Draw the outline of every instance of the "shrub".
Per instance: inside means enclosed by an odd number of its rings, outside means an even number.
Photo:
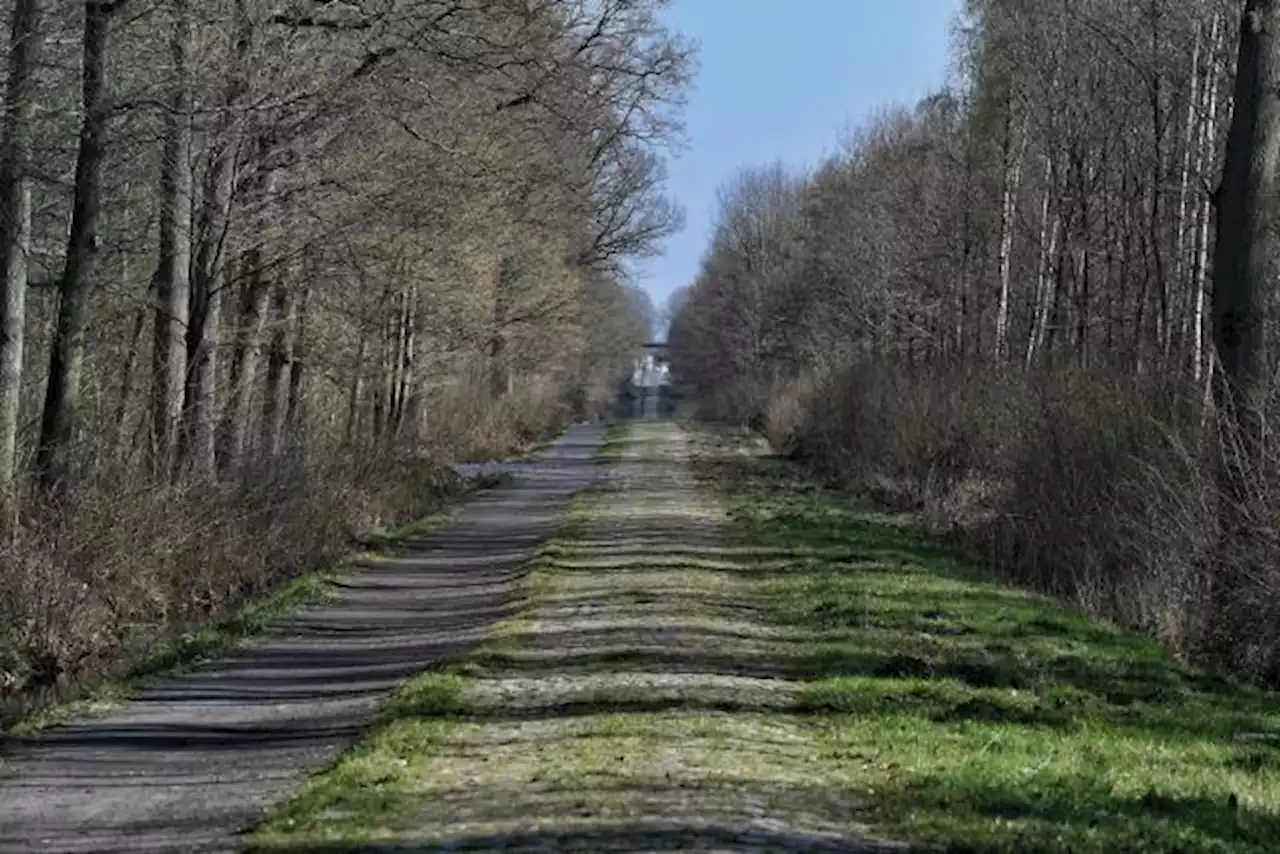
[[[1223,541],[1219,534],[1220,495],[1216,479],[1223,443],[1207,432],[1201,389],[1174,387],[1103,372],[1057,371],[999,377],[993,372],[911,368],[888,361],[858,363],[818,384],[804,378],[776,385],[768,407],[768,435],[775,448],[803,462],[821,479],[852,488],[894,508],[915,510],[927,524],[982,552],[990,568],[1012,581],[1056,596],[1094,614],[1153,633],[1182,654],[1203,654],[1214,635],[1228,634],[1229,665],[1251,678],[1275,681],[1280,675],[1280,494],[1276,490],[1280,456],[1250,474],[1247,504],[1237,510],[1250,534]],[[1226,574],[1232,579],[1232,602],[1217,626],[1209,624],[1212,581]]]
[[[327,463],[287,457],[243,472],[237,480],[213,485],[162,488],[85,483],[75,490],[69,503],[37,512],[0,557],[0,720],[14,718],[35,707],[129,668],[157,643],[229,615],[252,598],[337,557],[376,528],[408,522],[428,514],[463,486],[452,470],[424,460],[386,454],[356,461],[335,454]]]

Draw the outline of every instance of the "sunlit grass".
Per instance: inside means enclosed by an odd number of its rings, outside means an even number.
[[[976,566],[895,518],[866,511],[838,494],[779,479],[741,480],[728,489],[729,505],[742,533],[755,545],[826,555],[762,573],[773,615],[786,625],[812,632],[812,642],[795,663],[807,673],[801,705],[821,727],[824,752],[849,758],[859,770],[852,778],[879,827],[917,841],[938,843],[953,851],[1268,851],[1280,837],[1280,706],[1273,697],[1184,665],[1146,637],[1097,622],[1038,596],[982,580]],[[832,550],[834,543],[850,547],[844,556]]]
[[[606,428],[604,440],[596,456],[597,461],[603,464],[615,463],[620,460],[627,447],[631,430],[630,423],[625,421],[620,421],[609,424]]]
[[[381,844],[428,850],[609,850],[614,848],[806,851],[873,833],[957,852],[1265,852],[1280,838],[1280,709],[1274,698],[1181,664],[1148,638],[1100,623],[1043,598],[983,579],[980,568],[897,518],[868,511],[842,496],[739,464],[721,476],[723,505],[674,481],[657,460],[674,441],[671,425],[636,424],[617,457],[642,477],[626,491],[598,490],[577,500],[568,526],[536,559],[518,611],[460,666],[421,676],[395,697],[375,732],[256,832],[261,851],[354,851]]]

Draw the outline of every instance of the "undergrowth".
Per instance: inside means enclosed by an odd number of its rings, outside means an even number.
[[[801,632],[805,640],[789,658],[805,680],[799,709],[821,731],[824,753],[851,772],[877,825],[915,841],[939,844],[947,851],[1070,852],[1263,852],[1280,836],[1280,706],[1276,697],[1183,663],[1147,636],[1108,625],[1042,597],[988,579],[970,559],[923,533],[904,517],[867,510],[842,495],[784,475],[744,477],[742,468],[726,495],[740,531],[761,555],[786,554],[785,564],[761,558],[770,610],[779,623]]]
[[[239,536],[258,519],[242,517],[223,529],[208,525],[179,554],[167,553],[164,565],[152,565],[129,580],[134,589],[125,592],[109,573],[95,574],[92,566],[78,568],[86,577],[82,599],[56,622],[31,622],[27,640],[16,634],[1,642],[13,672],[23,672],[23,653],[30,662],[78,648],[86,650],[77,660],[53,662],[58,676],[50,685],[24,685],[14,677],[10,691],[0,691],[0,725],[17,734],[28,734],[82,715],[105,713],[121,706],[149,676],[180,671],[234,650],[281,619],[329,599],[343,557],[355,544],[373,549],[392,549],[403,539],[422,535],[447,522],[453,505],[470,492],[500,484],[501,478],[487,477],[465,481],[438,467],[418,465],[389,480],[377,496],[366,495],[341,511],[347,519],[308,517],[317,525],[306,548],[281,555],[281,550],[304,532],[275,523],[276,541],[262,544],[262,552],[234,549],[234,557],[212,564],[234,545],[226,541]],[[187,595],[202,582],[224,588],[205,610],[147,615],[148,622],[112,629],[112,622],[138,619],[136,609],[170,595]],[[146,565],[148,540],[139,538],[133,545],[137,566]],[[179,583],[165,577],[190,561],[194,567],[193,575]],[[277,513],[286,519],[300,507],[297,499],[280,503]],[[22,607],[12,588],[0,598],[9,609]],[[315,514],[328,513],[325,504],[313,501],[306,504]],[[90,615],[93,620],[70,621],[77,613]],[[200,545],[211,546],[205,553],[195,551]],[[38,642],[53,648],[42,653]]]

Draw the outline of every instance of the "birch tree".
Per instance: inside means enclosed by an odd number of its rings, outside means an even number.
[[[31,192],[29,184],[33,145],[32,115],[36,105],[35,71],[43,36],[42,0],[17,0],[13,8],[3,122],[3,137],[0,141],[0,273],[3,277],[3,297],[0,301],[0,528],[6,537],[12,536],[16,528],[18,458],[17,454],[26,314],[27,262],[31,238]]]

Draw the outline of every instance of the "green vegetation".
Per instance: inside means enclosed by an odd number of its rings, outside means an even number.
[[[825,757],[853,775],[877,824],[894,833],[959,851],[1271,851],[1280,834],[1280,707],[1275,698],[1179,663],[1152,640],[1093,621],[1040,597],[976,578],[973,565],[895,518],[857,508],[844,496],[783,480],[739,481],[729,494],[730,510],[747,540],[761,555],[788,555],[787,562],[761,558],[766,596],[776,620],[798,632],[785,656],[805,678],[801,704],[822,733]]]
[[[633,424],[629,445],[616,433],[609,454],[628,460],[628,479],[619,489],[580,496],[565,530],[534,561],[520,609],[460,665],[420,676],[393,698],[374,731],[255,832],[257,851],[355,851],[382,844],[424,850],[680,850],[709,847],[804,851],[873,833],[957,852],[1264,852],[1280,837],[1280,714],[1274,698],[1183,665],[1149,640],[1084,617],[1040,597],[983,580],[971,563],[895,517],[863,510],[841,495],[766,472],[754,462],[716,469],[725,490],[722,504],[695,488],[678,462],[686,435],[671,425]]]
[[[513,478],[509,473],[502,472],[474,476],[464,480],[465,486],[457,495],[449,497],[438,510],[407,524],[374,532],[364,539],[363,544],[374,550],[375,554],[367,557],[376,557],[376,552],[398,549],[410,540],[427,536],[442,529],[453,520],[464,499],[481,490],[492,489],[511,483]]]
[[[603,443],[597,453],[596,457],[597,461],[603,464],[610,464],[619,461],[626,449],[630,432],[629,423],[625,421],[616,421],[607,426]]]
[[[348,828],[349,834],[377,838],[379,827],[396,824],[410,818],[400,815],[399,806],[410,803],[403,797],[405,788],[417,778],[423,764],[433,756],[454,724],[451,716],[457,711],[462,682],[460,678],[446,671],[425,673],[403,686],[388,702],[379,723],[368,738],[344,754],[334,767],[316,777],[303,793],[275,815],[269,825],[257,834],[257,842],[269,849],[271,841],[302,833],[316,840],[332,840],[336,834],[317,832],[317,826],[325,822]]]

